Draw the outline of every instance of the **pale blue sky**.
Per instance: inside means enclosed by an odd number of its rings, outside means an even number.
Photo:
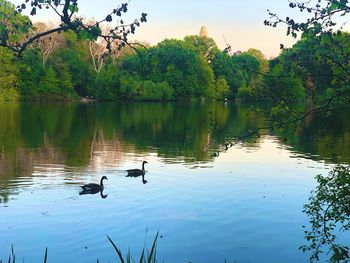
[[[268,18],[267,8],[279,13],[282,17],[289,16],[301,16],[298,12],[288,7],[288,0],[247,0],[243,1],[235,0],[138,0],[132,0],[129,5],[129,11],[126,16],[131,21],[139,16],[142,12],[148,13],[148,23],[139,28],[135,36],[135,39],[155,44],[165,38],[182,38],[187,35],[198,33],[202,25],[206,26],[210,36],[214,38],[220,48],[225,48],[225,43],[223,37],[229,42],[234,50],[239,50],[244,51],[250,48],[256,48],[261,50],[267,57],[276,56],[279,52],[279,44],[283,43],[290,46],[295,40],[285,36],[285,28],[281,27],[277,29],[263,26],[263,21]],[[79,14],[83,15],[87,18],[102,18],[107,12],[120,4],[122,1],[110,0],[79,0]],[[56,15],[46,13],[45,15],[37,16],[36,20],[54,20]],[[22,2],[17,0],[11,0],[15,3]]]

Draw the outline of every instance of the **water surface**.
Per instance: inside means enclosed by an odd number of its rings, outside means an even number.
[[[238,144],[226,150],[225,144],[235,137],[264,124],[264,114],[249,106],[219,103],[112,103],[76,104],[2,103],[0,110],[0,258],[5,259],[10,253],[12,243],[15,248],[17,258],[26,262],[41,262],[48,246],[50,262],[96,262],[97,257],[102,262],[108,262],[115,259],[115,254],[106,236],[110,236],[125,252],[129,247],[136,258],[142,249],[146,233],[149,244],[159,230],[158,258],[167,262],[221,262],[225,260],[241,262],[307,262],[310,255],[301,253],[298,248],[306,243],[302,226],[309,222],[302,210],[316,184],[314,178],[316,174],[327,174],[334,164],[348,162],[350,158],[350,122],[347,112],[340,112],[331,116],[313,115],[299,126],[276,131],[258,139]],[[108,177],[103,198],[99,195],[79,195],[80,185],[91,182],[98,182],[103,175]],[[143,160],[147,160],[145,180],[126,177],[126,169],[140,168]],[[343,240],[349,244],[350,239],[346,234]]]

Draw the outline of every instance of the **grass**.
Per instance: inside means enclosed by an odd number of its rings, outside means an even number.
[[[8,258],[7,263],[16,263],[16,257],[13,245],[11,245],[11,254]],[[44,259],[43,263],[47,263],[48,249],[47,247],[45,251]],[[0,263],[4,263],[7,261],[2,261],[0,258]]]
[[[146,242],[146,238],[145,240],[143,248],[138,260],[135,260],[132,256],[130,250],[127,251],[129,252],[125,255],[123,255],[121,251],[112,239],[107,235],[107,237],[109,241],[112,245],[116,253],[117,259],[121,263],[157,263],[157,242],[159,234],[159,232],[157,232],[157,233],[152,244],[151,250],[146,252],[146,248],[145,246]],[[0,263],[16,263],[16,258],[14,248],[12,244],[11,249],[11,254],[8,259],[7,261],[2,261],[0,258]],[[47,263],[48,253],[48,248],[46,248],[43,263]],[[101,263],[100,262],[97,258],[97,263]],[[224,263],[227,263],[226,259]]]
[[[153,242],[152,247],[150,251],[146,253],[145,250],[145,242],[143,248],[143,249],[140,256],[138,261],[136,261],[132,258],[130,250],[128,252],[124,257],[121,251],[109,236],[107,236],[108,239],[112,245],[121,263],[133,263],[137,262],[142,263],[156,263],[157,261],[156,257],[157,251],[157,241],[159,233],[158,231]],[[98,259],[96,263],[99,263]]]
[[[120,262],[121,263],[154,263],[158,262],[156,258],[157,252],[157,243],[159,232],[158,232],[153,242],[151,250],[146,252],[145,245],[145,241],[144,246],[139,259],[138,261],[135,261],[131,254],[130,250],[129,249],[128,253],[124,256],[113,240],[108,236],[107,237],[109,241],[112,245]],[[13,245],[11,247],[11,253],[7,261],[4,261],[0,259],[0,263],[16,263],[16,257]],[[46,248],[43,263],[47,263],[48,253],[48,248]],[[99,261],[97,258],[97,263],[99,263]]]

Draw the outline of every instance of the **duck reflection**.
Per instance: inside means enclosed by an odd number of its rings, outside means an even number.
[[[95,194],[100,193],[101,198],[105,199],[108,195],[103,194],[104,187],[103,182],[103,180],[108,180],[106,176],[103,176],[100,181],[100,184],[92,183],[86,184],[82,186],[81,185],[82,190],[83,191],[79,192],[79,195],[84,195],[91,194],[91,195]]]
[[[104,194],[103,191],[104,190],[81,190],[83,191],[79,192],[79,195],[90,195],[88,194],[93,195],[99,193],[100,193],[101,198],[103,199],[107,198],[108,194]]]
[[[137,174],[139,175],[133,174],[129,174],[125,176],[128,177],[136,178],[141,176],[142,182],[143,184],[147,184],[148,182],[149,181],[145,180],[145,174],[144,173],[142,174]]]
[[[147,184],[149,182],[145,179],[145,175],[144,174],[140,175],[131,175],[129,174],[125,177],[130,177],[134,178],[139,177],[141,176],[141,180],[143,184]]]
[[[127,173],[126,177],[134,177],[132,178],[140,177],[141,175],[142,179],[142,183],[144,184],[148,184],[146,183],[149,181],[145,180],[145,167],[144,167],[146,163],[148,163],[147,161],[143,161],[142,165],[142,169],[141,170],[139,169],[132,169],[126,170],[128,174]]]

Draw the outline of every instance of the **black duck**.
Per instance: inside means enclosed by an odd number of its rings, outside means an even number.
[[[80,187],[83,189],[83,193],[84,191],[87,192],[91,192],[92,194],[97,193],[103,190],[104,189],[103,180],[108,180],[106,176],[103,176],[100,181],[100,184],[92,183],[86,184]]]
[[[145,174],[145,170],[144,166],[147,162],[148,161],[143,161],[142,166],[142,170],[138,169],[131,169],[127,170],[127,177],[137,177]]]

